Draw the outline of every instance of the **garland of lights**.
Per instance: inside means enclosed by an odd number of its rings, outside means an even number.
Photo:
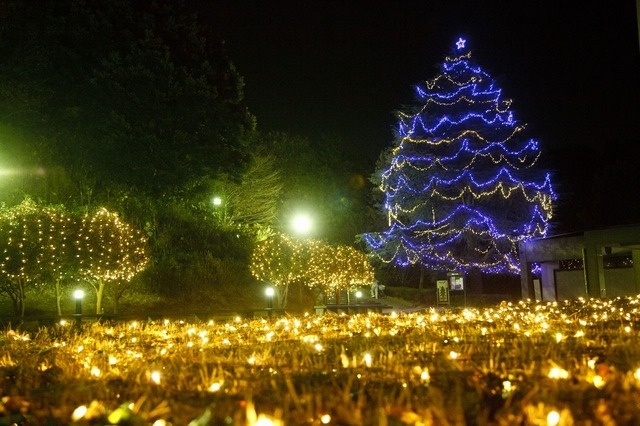
[[[465,272],[472,268],[479,268],[488,273],[519,273],[518,245],[521,240],[547,235],[555,196],[549,174],[537,172],[534,167],[541,153],[537,141],[522,137],[527,125],[517,121],[511,109],[511,100],[503,99],[502,92],[492,77],[473,62],[465,40],[461,38],[456,41],[455,55],[444,59],[439,76],[416,88],[416,99],[420,104],[408,111],[398,113],[398,132],[394,146],[390,149],[386,165],[377,171],[380,190],[386,195],[383,207],[390,227],[383,232],[366,234],[364,239],[373,253],[384,262],[400,265],[421,264],[431,269]]]

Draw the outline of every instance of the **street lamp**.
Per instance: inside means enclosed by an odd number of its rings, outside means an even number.
[[[268,287],[265,289],[265,293],[267,297],[268,305],[267,304],[268,309],[272,309],[273,307],[273,299],[275,292],[274,288],[272,287]]]
[[[222,205],[222,198],[218,196],[214,196],[212,199],[212,203],[214,206],[218,206]]]
[[[79,330],[81,328],[82,314],[82,300],[84,296],[84,291],[80,289],[78,289],[73,292],[73,296],[76,302],[76,308],[75,312],[76,320],[76,326]]]

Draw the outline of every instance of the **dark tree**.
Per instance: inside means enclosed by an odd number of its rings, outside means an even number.
[[[0,48],[3,58],[0,68],[0,125],[7,123],[25,130],[25,138],[43,166],[64,165],[85,190],[122,188],[157,195],[164,194],[202,175],[220,172],[237,173],[246,157],[246,133],[254,130],[253,118],[242,105],[242,79],[224,53],[222,43],[206,34],[195,17],[187,13],[180,1],[117,0],[113,1],[47,0],[37,2],[5,0],[0,3]]]
[[[289,227],[292,216],[300,212],[306,212],[313,216],[315,237],[321,236],[334,244],[352,244],[356,235],[365,231],[370,223],[370,209],[368,204],[369,186],[360,168],[350,161],[344,151],[345,141],[336,136],[326,136],[315,139],[284,133],[271,133],[261,137],[261,145],[278,159],[276,166],[281,172],[283,190],[279,206],[279,227],[286,232],[291,232]]]

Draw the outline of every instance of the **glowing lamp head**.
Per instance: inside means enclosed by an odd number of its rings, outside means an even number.
[[[77,300],[82,299],[84,296],[84,291],[80,289],[73,291],[73,298]]]
[[[273,287],[267,287],[265,290],[265,292],[266,296],[271,297],[273,297],[275,293],[275,291]]]
[[[356,298],[362,298],[363,294],[362,291],[356,291],[355,294]]]
[[[302,234],[306,234],[310,232],[312,227],[312,220],[308,215],[304,214],[298,214],[293,218],[292,222],[292,226],[294,230],[298,233]]]
[[[222,205],[222,198],[218,196],[216,196],[212,198],[212,203],[214,206],[218,206]]]

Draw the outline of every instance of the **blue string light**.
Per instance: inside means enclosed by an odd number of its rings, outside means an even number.
[[[466,40],[458,38],[454,50],[462,54],[444,59],[438,76],[416,87],[416,99],[419,104],[407,111],[398,113],[398,133],[394,144],[389,151],[387,165],[377,171],[379,186],[385,197],[383,209],[388,219],[388,229],[382,232],[366,234],[365,239],[372,252],[385,262],[404,266],[420,263],[431,269],[464,272],[476,267],[488,273],[519,273],[518,247],[519,241],[547,235],[555,196],[549,174],[534,167],[541,153],[538,141],[523,137],[527,126],[518,122],[511,110],[511,100],[503,99],[501,91],[492,77],[471,61],[471,53],[466,48]]]

